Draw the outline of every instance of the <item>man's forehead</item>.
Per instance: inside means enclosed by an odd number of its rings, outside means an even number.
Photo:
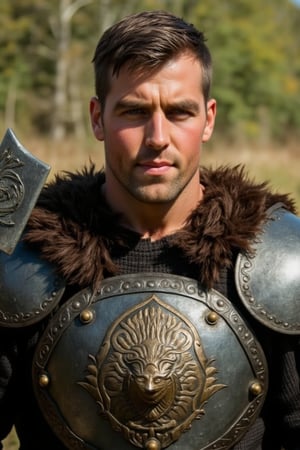
[[[183,51],[174,55],[170,55],[170,57],[154,64],[150,61],[147,63],[143,64],[139,62],[134,58],[128,60],[116,69],[114,65],[111,65],[109,72],[109,77],[111,81],[118,79],[122,75],[126,74],[137,79],[141,80],[149,78],[153,76],[161,71],[165,68],[172,65],[179,60],[189,60],[200,67],[202,72],[202,66],[201,62],[196,54],[190,51]]]
[[[136,70],[129,61],[123,66],[118,73],[112,74],[107,86],[105,103],[110,102],[110,107],[114,109],[118,108],[121,100],[127,98],[131,100],[138,99],[144,99],[147,103],[170,105],[176,102],[192,100],[202,104],[203,96],[203,71],[198,59],[192,53],[183,53],[173,58],[169,58],[161,67],[148,70],[144,67],[138,66]]]

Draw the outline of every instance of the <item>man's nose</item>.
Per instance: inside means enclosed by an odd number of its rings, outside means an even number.
[[[155,150],[160,151],[166,148],[169,144],[169,126],[168,121],[163,112],[154,112],[149,119],[146,125],[145,134],[145,143],[146,147],[151,148]]]

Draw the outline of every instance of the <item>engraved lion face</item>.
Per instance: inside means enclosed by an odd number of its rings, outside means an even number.
[[[154,436],[161,444],[163,449],[180,437],[181,433],[189,428],[194,419],[202,417],[204,413],[203,407],[208,398],[224,386],[215,383],[214,375],[216,370],[206,358],[199,335],[194,327],[184,316],[153,294],[149,299],[129,310],[111,325],[96,357],[91,355],[92,364],[88,365],[89,373],[86,382],[79,382],[95,399],[100,409],[100,413],[110,421],[114,429],[120,432],[137,447],[148,448],[143,444]]]
[[[126,360],[128,371],[128,388],[130,397],[136,401],[141,401],[149,404],[157,404],[165,397],[172,394],[171,392],[174,382],[173,374],[176,357],[171,348],[163,347],[161,343],[155,339],[147,339],[144,343],[132,349],[134,351],[127,354]]]

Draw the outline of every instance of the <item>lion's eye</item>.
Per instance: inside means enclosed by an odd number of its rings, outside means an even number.
[[[162,383],[160,382],[164,379],[161,377],[155,377],[154,379],[154,383],[157,384]]]

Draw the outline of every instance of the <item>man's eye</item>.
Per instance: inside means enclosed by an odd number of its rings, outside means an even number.
[[[140,108],[136,108],[132,109],[124,110],[123,113],[124,115],[133,116],[141,116],[146,114],[146,111],[144,109]]]
[[[167,112],[167,116],[172,118],[187,118],[192,116],[192,114],[190,111],[182,109],[172,109]]]

